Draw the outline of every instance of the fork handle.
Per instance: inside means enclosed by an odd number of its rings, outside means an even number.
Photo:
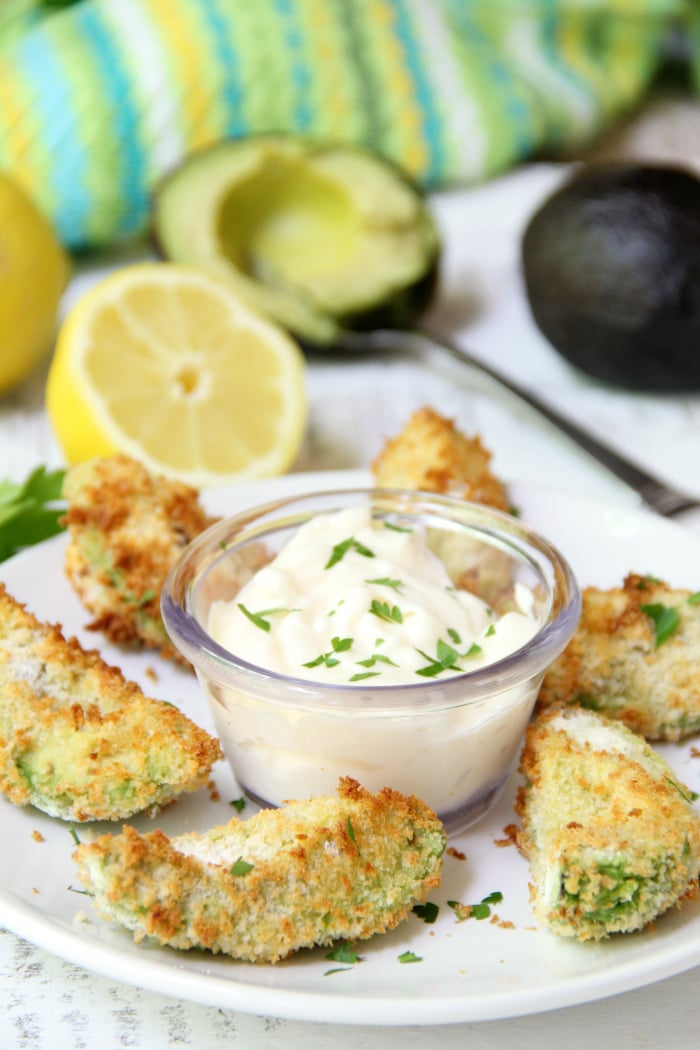
[[[443,353],[475,369],[531,407],[555,426],[617,477],[639,494],[645,505],[663,516],[670,517],[700,506],[698,500],[674,489],[656,477],[638,467],[551,408],[536,396],[477,359],[460,347],[421,331],[397,331],[378,329],[360,336],[365,349],[395,351],[404,348],[420,356],[434,352]]]

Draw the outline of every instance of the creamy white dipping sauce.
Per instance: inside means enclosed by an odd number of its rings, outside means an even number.
[[[358,507],[315,517],[300,528],[270,563],[258,571],[232,601],[212,603],[207,630],[225,648],[253,664],[281,674],[328,684],[400,685],[459,674],[495,662],[525,644],[536,633],[532,593],[522,585],[515,585],[515,600],[519,610],[499,616],[483,601],[469,592],[455,589],[442,561],[430,550],[422,526],[407,530],[373,522],[368,508]]]
[[[300,527],[276,558],[256,573],[231,601],[213,601],[208,614],[208,631],[221,645],[250,664],[309,682],[290,689],[264,683],[242,670],[237,685],[215,684],[204,677],[222,744],[241,787],[264,804],[280,805],[287,799],[335,793],[340,776],[353,776],[372,792],[387,786],[422,798],[440,814],[449,831],[456,831],[481,815],[498,796],[515,759],[542,675],[475,697],[466,679],[462,689],[454,677],[494,662],[528,642],[541,625],[532,592],[524,585],[515,585],[516,610],[500,616],[470,592],[455,590],[443,563],[431,550],[422,525],[403,532],[372,521],[368,508],[360,507],[317,517]],[[419,697],[409,691],[402,705],[393,686],[422,685]],[[341,696],[323,693],[324,685],[336,691],[338,684],[351,687]],[[307,689],[322,697],[309,703]],[[382,693],[393,696],[385,708]]]

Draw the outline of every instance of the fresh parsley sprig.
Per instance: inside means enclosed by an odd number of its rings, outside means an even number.
[[[40,466],[30,473],[24,483],[16,483],[8,479],[0,481],[0,561],[6,560],[23,549],[41,542],[63,531],[62,519],[65,512],[65,505],[55,506],[61,498],[65,470],[47,471],[46,467]]]

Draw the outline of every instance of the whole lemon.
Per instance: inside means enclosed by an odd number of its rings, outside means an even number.
[[[44,354],[50,349],[54,334],[58,305],[69,276],[69,260],[49,222],[25,190],[6,173],[0,172],[0,393],[13,386],[29,374]]]

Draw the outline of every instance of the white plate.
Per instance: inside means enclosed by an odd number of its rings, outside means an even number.
[[[441,907],[436,924],[428,925],[414,915],[391,933],[360,945],[361,963],[328,975],[335,966],[321,950],[304,952],[277,966],[253,966],[221,957],[134,945],[129,934],[94,917],[88,898],[74,893],[78,885],[71,855],[74,843],[68,826],[31,809],[19,809],[0,799],[3,848],[0,854],[0,922],[23,937],[64,958],[99,973],[170,996],[239,1011],[310,1021],[384,1025],[439,1024],[510,1017],[590,1001],[668,977],[700,963],[700,902],[693,902],[659,919],[653,931],[613,938],[601,944],[569,943],[538,927],[528,906],[528,865],[512,846],[497,846],[506,825],[513,822],[514,776],[499,806],[481,824],[449,843],[467,855],[465,860],[447,855],[442,886],[432,897]],[[523,517],[545,532],[569,558],[582,583],[615,585],[627,571],[649,572],[693,589],[699,586],[700,538],[665,520],[626,506],[516,483],[510,489]],[[1,565],[0,572],[10,591],[42,618],[57,621],[92,647],[100,645],[100,638],[81,629],[86,617],[62,573],[63,537],[56,538]],[[102,644],[102,652],[153,695],[177,701],[192,718],[212,730],[210,717],[193,678],[152,656],[127,654]],[[228,803],[241,794],[224,763],[215,768],[218,801],[206,790],[177,802],[153,822],[141,817],[132,823],[142,829],[158,824],[169,834],[226,821],[232,813]],[[211,510],[223,513],[283,494],[369,483],[361,471],[294,475],[209,495]],[[501,924],[472,919],[458,923],[447,899],[475,903],[496,889],[504,895],[495,909]],[[700,762],[687,744],[660,747],[690,788],[700,787]],[[397,958],[409,948],[422,961],[403,965]],[[86,839],[95,832],[83,824],[78,833]],[[146,672],[156,668],[157,681]]]

